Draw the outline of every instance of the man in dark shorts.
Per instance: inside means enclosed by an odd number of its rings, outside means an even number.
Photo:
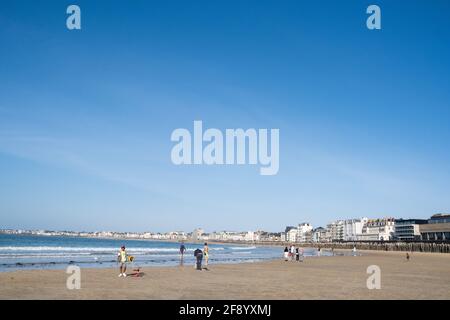
[[[185,250],[186,252],[186,248],[184,244],[185,243],[181,243],[179,251],[180,253],[180,258],[182,259],[184,256]]]
[[[198,270],[202,270],[202,264],[203,254],[202,250],[201,250],[197,248],[194,252],[194,256],[196,257],[196,269]]]

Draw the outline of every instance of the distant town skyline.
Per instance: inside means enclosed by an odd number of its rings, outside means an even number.
[[[225,241],[248,242],[280,242],[301,243],[305,244],[312,243],[355,242],[361,242],[365,243],[391,241],[423,241],[446,242],[450,241],[450,214],[436,214],[427,219],[405,219],[383,218],[369,219],[365,217],[356,219],[355,218],[332,221],[324,227],[314,227],[308,222],[300,223],[296,226],[288,226],[282,231],[254,230],[245,231],[217,230],[208,232],[202,228],[197,228],[190,232],[185,231],[153,232],[148,230],[144,232],[129,232],[101,231],[92,232],[80,231],[22,230],[0,229],[0,234],[17,235],[58,236],[127,239],[156,240],[183,241]]]
[[[228,1],[224,2],[198,1],[108,1],[107,11],[104,2],[77,0],[82,12],[82,30],[68,30],[66,24],[68,3],[55,1],[34,2],[18,0],[3,3],[0,13],[1,69],[0,103],[0,228],[26,229],[146,231],[191,230],[201,226],[208,230],[283,230],[286,224],[306,221],[316,226],[324,226],[330,221],[352,217],[382,217],[427,218],[436,212],[450,212],[450,82],[449,1],[435,1],[432,6],[426,1],[376,1],[382,12],[382,30],[369,30],[366,25],[368,3],[364,1]],[[275,176],[259,175],[260,166],[245,165],[219,166],[198,165],[178,166],[171,161],[171,133],[178,128],[190,128],[197,119],[207,128],[216,128],[222,132],[229,128],[279,128],[279,167]]]
[[[98,233],[102,234],[107,233],[113,233],[118,235],[123,234],[144,234],[148,233],[155,234],[168,234],[175,233],[186,234],[197,233],[200,229],[203,233],[208,234],[222,232],[237,232],[235,233],[256,232],[281,233],[289,228],[296,228],[305,225],[309,226],[308,230],[327,229],[328,226],[338,223],[348,221],[368,221],[388,220],[405,221],[413,220],[424,221],[428,219],[443,219],[439,217],[444,217],[446,223],[450,223],[450,213],[437,213],[427,217],[406,218],[400,217],[369,217],[365,216],[357,217],[350,217],[328,221],[325,225],[314,225],[307,221],[292,222],[284,225],[281,229],[277,230],[256,228],[240,229],[231,229],[221,228],[212,230],[201,226],[197,226],[191,230],[182,229],[158,230],[146,229],[142,231],[129,230],[95,229],[97,230],[82,229],[84,230],[66,229],[38,228],[8,228],[0,227],[0,231],[34,232],[77,233]]]

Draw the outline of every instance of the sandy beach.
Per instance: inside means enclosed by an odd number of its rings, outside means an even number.
[[[253,263],[210,265],[209,271],[197,271],[190,265],[179,267],[155,267],[142,269],[145,274],[142,278],[117,278],[117,269],[81,269],[81,290],[68,290],[66,286],[67,275],[64,270],[37,270],[9,272],[0,272],[0,299],[352,299],[450,299],[450,254],[412,253],[410,262],[405,260],[405,253],[365,251],[361,256],[316,257],[305,259],[304,263],[286,262],[282,260]],[[378,265],[381,270],[381,289],[368,290],[366,284],[369,275],[366,271],[369,265]]]

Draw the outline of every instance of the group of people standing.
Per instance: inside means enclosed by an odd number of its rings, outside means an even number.
[[[284,252],[284,257],[285,261],[294,261],[294,259],[298,262],[303,262],[304,254],[303,248],[295,248],[294,244],[289,247],[285,247]]]
[[[207,243],[206,242],[204,243],[203,252],[201,249],[197,248],[194,252],[194,257],[196,258],[196,262],[195,264],[196,270],[201,270],[205,269],[208,270],[209,252],[209,248]],[[186,248],[183,243],[180,246],[180,261],[184,261],[184,253],[186,252]],[[202,264],[203,262],[203,258],[204,260],[204,264]]]
[[[194,255],[196,259],[195,266],[197,270],[201,270],[205,269],[208,270],[209,254],[209,248],[207,243],[204,243],[203,251],[198,248],[194,251]],[[126,272],[128,263],[133,261],[133,257],[128,255],[126,251],[125,246],[122,246],[119,251],[117,255],[117,261],[119,265],[119,277],[128,277]],[[179,250],[180,256],[180,263],[182,266],[184,259],[184,255],[187,250],[184,244],[185,243],[181,243]]]

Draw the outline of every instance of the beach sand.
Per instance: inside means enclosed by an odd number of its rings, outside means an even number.
[[[117,269],[81,269],[81,290],[68,290],[66,286],[67,275],[64,270],[37,270],[9,272],[0,272],[0,299],[353,299],[450,299],[450,254],[411,253],[411,259],[408,263],[405,258],[406,253],[365,251],[358,257],[344,256],[306,258],[303,263],[289,262],[282,260],[253,263],[210,265],[210,271],[196,271],[190,264],[183,267],[152,267],[144,268],[145,275],[141,278],[119,278]],[[369,275],[366,271],[369,265],[378,265],[381,270],[381,289],[368,290],[366,284]]]

